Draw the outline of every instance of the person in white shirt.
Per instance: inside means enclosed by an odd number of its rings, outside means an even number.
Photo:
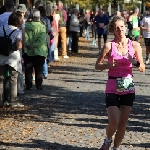
[[[11,35],[10,37],[12,41],[12,43],[16,43],[16,47],[15,49],[10,51],[9,54],[9,56],[0,55],[0,93],[0,104],[1,106],[6,105],[3,102],[3,94],[4,88],[3,90],[4,84],[4,82],[7,75],[6,72],[9,72],[10,76],[10,102],[6,102],[7,104],[6,103],[7,107],[8,105],[12,107],[23,107],[25,106],[17,102],[17,82],[18,72],[22,73],[22,69],[21,60],[20,51],[22,48],[22,33],[20,29],[19,31],[19,27],[21,27],[22,23],[22,17],[19,13],[15,12],[10,15],[8,20],[8,24],[4,25],[5,26],[0,27],[0,35],[1,37],[5,35],[4,34],[3,28],[5,29],[6,35],[9,35],[15,28],[15,30]]]
[[[14,1],[12,0],[6,0],[4,7],[5,7],[6,11],[2,14],[0,16],[0,27],[1,27],[8,24],[8,19],[10,15],[11,15],[14,10]],[[4,98],[3,103],[8,104],[6,103],[10,101],[10,89],[9,88],[10,78],[9,74],[6,75],[9,75],[5,78],[4,85],[4,91],[3,89],[4,93]]]
[[[148,64],[149,64],[150,54],[150,8],[147,12],[147,14],[142,20],[140,23],[141,23],[141,28],[143,32],[144,42],[145,40],[146,52],[146,56],[145,63]]]
[[[6,0],[5,5],[6,9],[6,13],[5,11],[4,13],[0,15],[0,27],[4,25],[8,24],[8,19],[10,15],[11,15],[14,10],[14,1],[12,0]]]
[[[57,5],[55,5],[54,4],[52,13],[53,19],[54,19],[56,23],[57,33],[55,36],[55,42],[54,55],[54,61],[59,61],[58,52],[58,46],[57,48],[58,42],[58,23],[60,19],[60,15],[56,13],[57,9]]]

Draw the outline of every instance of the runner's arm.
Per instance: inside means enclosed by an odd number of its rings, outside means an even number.
[[[116,66],[117,64],[115,61],[111,63],[104,64],[104,60],[109,54],[111,47],[111,42],[106,42],[108,43],[105,43],[100,55],[97,60],[95,65],[95,69],[98,70],[104,71],[103,70],[112,68]]]
[[[141,46],[139,45],[141,44],[135,41],[131,42],[133,43],[133,48],[135,52],[136,60],[141,64],[138,66],[138,70],[141,72],[144,72],[145,70],[145,65],[143,61],[142,50]]]

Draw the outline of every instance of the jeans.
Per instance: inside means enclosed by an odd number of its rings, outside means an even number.
[[[47,59],[45,59],[45,61],[43,65],[43,73],[44,77],[47,77],[48,75],[48,68]]]
[[[19,94],[23,93],[24,89],[24,85],[23,74],[19,72],[18,74],[17,85],[17,93]]]
[[[6,65],[2,66],[0,66],[0,105],[3,105],[3,101],[4,89],[4,81],[6,77],[6,72],[8,69],[10,74],[10,78],[7,79],[10,80],[10,84],[7,86],[9,86],[10,94],[11,103],[15,103],[17,100],[17,83],[18,73],[15,69],[10,66]]]
[[[51,62],[54,60],[54,52],[55,46],[55,42],[54,40],[49,49],[48,57],[48,61]]]
[[[91,26],[87,26],[85,36],[86,39],[90,39],[89,31],[90,27]]]
[[[11,102],[10,91],[10,76],[8,76],[5,78],[4,85],[4,102]]]

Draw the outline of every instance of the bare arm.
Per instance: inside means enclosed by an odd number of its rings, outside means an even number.
[[[16,39],[17,50],[21,50],[22,48],[22,40],[20,39]]]
[[[106,42],[103,48],[101,53],[96,62],[95,67],[96,70],[99,70],[103,71],[103,70],[112,68],[116,66],[117,64],[118,63],[114,61],[111,63],[104,64],[104,60],[107,55],[108,57],[111,47],[111,42],[107,42],[107,44]]]
[[[147,30],[147,28],[143,26],[141,26],[139,27],[143,30]]]
[[[143,61],[142,50],[141,46],[139,45],[141,44],[135,41],[132,42],[132,43],[134,51],[135,51],[136,60],[140,63],[140,67],[139,65],[138,69],[140,72],[144,72],[145,70],[145,65]]]

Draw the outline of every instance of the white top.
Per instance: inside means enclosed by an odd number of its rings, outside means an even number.
[[[12,67],[17,71],[21,73],[22,73],[22,69],[21,58],[22,58],[21,54],[19,50],[15,51],[11,51],[9,56],[0,55],[0,66],[7,64]],[[15,39],[21,39],[22,41],[22,34],[21,30],[20,30],[16,27],[9,25],[5,25],[4,27],[6,32],[6,35],[9,35],[10,34],[12,30],[16,29],[18,30],[14,31],[10,37],[12,39],[12,43],[13,43],[17,40]],[[3,26],[1,27],[0,28],[0,36],[4,36],[3,30]]]
[[[4,13],[0,15],[0,27],[4,25],[8,24],[8,20],[9,16],[13,13],[11,12],[4,12]]]
[[[150,29],[150,16],[145,16],[140,23],[141,23],[141,26],[143,26],[148,29],[149,27]],[[150,32],[148,32],[145,30],[143,30],[143,34],[144,38],[150,38]]]
[[[58,28],[58,23],[60,19],[60,15],[59,14],[55,14],[56,15],[53,15],[54,20],[55,19],[57,26],[57,30]]]

